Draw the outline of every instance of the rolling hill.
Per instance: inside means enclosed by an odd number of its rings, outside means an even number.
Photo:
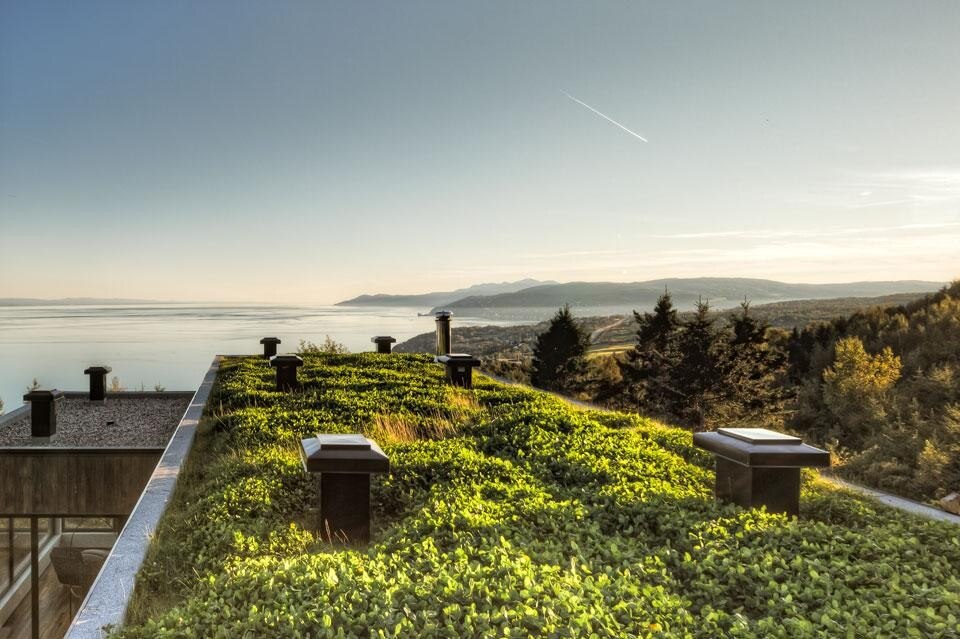
[[[382,306],[421,307],[425,308],[444,305],[463,298],[478,296],[488,296],[511,293],[536,286],[557,284],[552,281],[541,281],[529,278],[512,282],[484,283],[452,291],[405,295],[383,294],[366,294],[347,300],[336,303],[337,306]]]
[[[634,309],[652,306],[665,289],[669,290],[677,307],[682,310],[690,310],[700,297],[710,302],[715,309],[734,308],[745,298],[756,304],[805,299],[821,299],[851,297],[874,297],[904,293],[925,293],[939,289],[945,283],[910,280],[821,284],[787,283],[763,279],[741,278],[671,278],[629,283],[599,282],[573,282],[561,284],[543,284],[512,292],[493,295],[473,295],[443,304],[446,309],[468,312],[472,315],[508,315],[512,309],[556,308],[568,303],[573,309],[603,309],[598,314],[627,313]]]

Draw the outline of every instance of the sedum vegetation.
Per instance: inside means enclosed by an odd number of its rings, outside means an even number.
[[[802,520],[713,502],[711,458],[692,446],[690,432],[624,413],[578,410],[554,396],[477,377],[473,391],[450,388],[442,383],[442,370],[424,355],[305,354],[302,393],[273,393],[273,372],[262,358],[230,359],[221,369],[207,419],[138,581],[128,625],[114,633],[119,637],[791,637],[954,637],[960,620],[960,578],[953,562],[960,552],[958,527],[914,518],[839,491],[805,475]],[[390,456],[392,472],[373,481],[374,541],[364,548],[327,543],[309,509],[317,503],[316,483],[301,470],[296,442],[317,432],[370,432]]]

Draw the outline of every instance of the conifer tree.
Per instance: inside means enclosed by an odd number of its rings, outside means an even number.
[[[546,331],[538,336],[534,350],[533,367],[531,381],[536,387],[563,392],[572,389],[576,379],[583,371],[585,354],[589,345],[589,335],[575,320],[567,304],[557,311]]]
[[[634,310],[634,316],[639,328],[637,332],[637,350],[652,348],[665,355],[671,348],[680,324],[677,312],[673,305],[669,291],[665,289],[664,293],[659,297],[652,313],[641,314]]]
[[[659,298],[653,313],[633,313],[639,325],[636,345],[621,367],[626,388],[625,393],[640,410],[683,422],[698,428],[705,428],[708,421],[730,424],[778,412],[782,405],[782,391],[778,375],[782,372],[784,355],[767,341],[768,326],[751,315],[748,301],[742,303],[740,313],[731,319],[729,328],[718,326],[707,302],[699,300],[693,315],[682,322],[673,306],[668,291]]]
[[[750,305],[749,300],[745,299],[740,305],[740,313],[733,318],[732,325],[733,336],[731,340],[731,345],[758,344],[764,341],[767,325],[757,320],[750,315]]]
[[[676,363],[676,343],[681,323],[668,290],[665,289],[664,293],[659,297],[652,313],[640,313],[634,310],[634,317],[638,325],[637,342],[621,367],[621,373],[626,387],[625,391],[637,406],[650,413],[664,413],[673,395],[668,384],[669,372]]]
[[[694,315],[683,323],[683,329],[679,334],[677,342],[678,362],[669,372],[670,388],[673,395],[670,399],[670,408],[672,413],[697,428],[705,428],[707,415],[714,407],[715,401],[722,396],[724,381],[724,362],[727,344],[725,337],[715,326],[715,318],[711,317],[709,304],[701,299],[697,303]]]
[[[723,398],[729,405],[735,420],[776,413],[780,410],[784,396],[783,388],[778,377],[782,374],[786,357],[771,345],[767,339],[768,325],[751,317],[749,301],[743,300],[740,313],[731,319],[732,334],[723,362]]]

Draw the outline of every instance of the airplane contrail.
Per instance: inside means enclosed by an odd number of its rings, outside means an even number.
[[[643,136],[633,131],[622,124],[614,120],[591,106],[571,95],[565,91],[561,92],[571,100],[579,104],[630,134],[646,143],[648,140]]]

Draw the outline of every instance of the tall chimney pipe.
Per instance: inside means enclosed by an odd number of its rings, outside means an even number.
[[[451,348],[451,319],[452,314],[448,311],[439,311],[435,313],[436,321],[436,355],[440,356],[449,355]]]

